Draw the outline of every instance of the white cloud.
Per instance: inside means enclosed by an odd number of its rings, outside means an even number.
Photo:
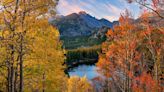
[[[120,18],[117,16],[104,16],[105,19],[112,21],[118,20]]]
[[[58,6],[57,5],[57,10],[58,12],[64,14],[62,15],[67,15],[73,13],[78,13],[79,11],[83,11],[82,10],[79,6],[75,4],[71,4],[66,0],[60,0]]]
[[[81,11],[85,11],[93,16],[94,16],[100,19],[101,18],[105,18],[111,21],[117,20],[119,18],[120,14],[120,13],[124,11],[124,8],[119,8],[119,7],[112,4],[108,2],[107,3],[101,2],[98,0],[89,0],[86,2],[82,0],[60,0],[58,5],[57,8],[58,13],[63,15],[67,15],[73,13],[77,13]]]
[[[121,9],[111,4],[108,4],[109,8],[108,10],[110,10],[110,12],[114,15],[115,15],[119,16],[120,14],[123,10],[124,9]]]

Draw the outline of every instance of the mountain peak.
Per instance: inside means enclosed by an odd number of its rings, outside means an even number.
[[[81,15],[85,15],[88,14],[84,11],[81,11],[77,14]]]
[[[80,16],[76,13],[71,13],[73,14],[70,14],[64,17],[70,19],[75,19],[79,17]]]
[[[104,18],[102,18],[98,21],[106,22],[110,22],[110,21]]]
[[[81,11],[78,13],[73,13],[69,15],[65,16],[60,19],[55,20],[53,23],[53,25],[57,26],[58,30],[59,29],[61,36],[62,37],[68,37],[72,36],[70,37],[81,36],[87,36],[92,35],[92,34],[97,32],[100,29],[105,26],[106,27],[112,28],[113,27],[113,23],[105,19],[100,19],[100,20],[94,17],[89,14],[88,15],[85,11]]]

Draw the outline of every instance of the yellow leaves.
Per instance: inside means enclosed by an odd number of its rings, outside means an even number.
[[[8,5],[14,1],[12,0],[3,0],[1,1],[2,5]]]
[[[6,51],[6,48],[4,47],[2,48],[1,46],[0,51],[0,63],[1,63],[7,58],[5,58],[7,54],[5,51]],[[1,42],[0,45],[2,45]]]
[[[85,76],[81,78],[76,76],[72,76],[74,77],[70,77],[70,79],[68,79],[68,88],[66,89],[69,89],[65,92],[93,92],[93,89],[91,85],[88,81],[86,77]]]
[[[1,36],[6,37],[10,36],[11,32],[7,30],[3,30],[0,32]]]
[[[30,30],[27,31],[28,35],[28,36],[31,41],[27,41],[30,46],[31,51],[32,51],[29,56],[28,54],[25,59],[28,60],[23,63],[29,67],[27,68],[33,68],[33,70],[31,70],[31,75],[29,76],[34,76],[32,77],[38,81],[43,81],[38,79],[43,77],[41,76],[36,76],[39,75],[39,74],[41,75],[44,71],[46,75],[46,90],[51,92],[58,91],[56,92],[61,92],[64,82],[65,80],[66,82],[66,77],[64,73],[64,67],[66,66],[62,66],[62,64],[64,61],[64,54],[61,48],[61,44],[59,41],[59,34],[58,30],[49,25],[47,20],[45,19],[41,19],[39,20],[35,20],[34,23],[31,24]],[[35,87],[36,86],[38,85],[34,83]],[[41,86],[42,88],[42,84],[40,84]],[[36,73],[37,75],[35,75]],[[38,71],[35,71],[36,70]],[[27,90],[27,87],[26,88]]]
[[[63,68],[62,63],[64,62],[64,56],[63,52],[61,48],[61,44],[59,41],[59,32],[48,23],[48,19],[46,18],[42,18],[40,19],[36,17],[43,15],[48,12],[48,9],[54,5],[54,0],[0,0],[0,4],[4,5],[8,5],[12,7],[6,7],[1,13],[1,9],[0,12],[0,35],[1,37],[5,37],[0,41],[0,45],[4,45],[5,43],[5,46],[1,47],[0,50],[0,64],[2,60],[5,64],[6,66],[6,61],[7,61],[11,62],[11,66],[13,63],[14,70],[18,72],[18,77],[20,71],[15,68],[19,68],[19,66],[16,66],[20,63],[19,59],[21,55],[23,59],[24,91],[30,92],[33,91],[41,91],[41,90],[43,86],[43,80],[42,76],[45,71],[45,76],[46,91],[49,92],[61,92],[62,82],[66,79]],[[15,81],[17,82],[21,81],[19,79]],[[16,1],[19,1],[18,4],[16,4]],[[6,73],[7,75],[7,70],[4,70]],[[19,85],[14,86],[17,88],[18,86]],[[22,50],[19,49],[21,48]],[[22,53],[19,52],[21,51]],[[17,56],[20,55],[19,57]],[[9,59],[11,58],[12,60]]]

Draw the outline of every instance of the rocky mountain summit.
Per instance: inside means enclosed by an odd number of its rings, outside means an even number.
[[[99,34],[101,33],[97,31],[99,31],[103,28],[104,30],[104,27],[108,28],[112,28],[114,24],[118,24],[118,22],[117,21],[111,22],[103,18],[104,19],[98,19],[90,15],[83,11],[82,11],[78,13],[73,13],[66,16],[56,16],[52,22],[51,20],[52,25],[56,26],[59,30],[61,37],[69,37],[84,36],[88,36],[93,35],[98,32]]]

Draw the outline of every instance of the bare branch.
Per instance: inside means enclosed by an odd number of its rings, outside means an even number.
[[[143,6],[147,8],[148,9],[149,9],[154,12],[162,19],[164,19],[164,16],[163,16],[156,10],[148,6],[147,5],[147,4],[142,3],[139,1],[135,0],[136,4],[137,2],[138,4]]]

